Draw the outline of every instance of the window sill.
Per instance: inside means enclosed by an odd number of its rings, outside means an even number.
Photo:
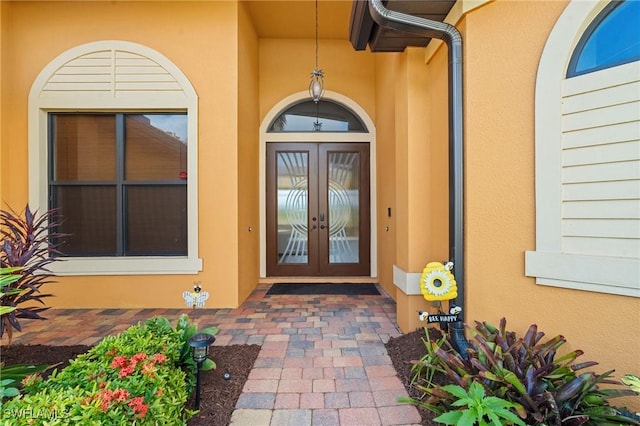
[[[198,258],[174,257],[146,257],[124,258],[106,258],[65,258],[51,264],[48,268],[56,275],[63,276],[86,275],[149,275],[172,274],[196,274],[202,270],[202,259]]]
[[[525,256],[525,276],[535,277],[537,284],[581,290],[635,297],[640,297],[640,263],[638,259],[630,258],[578,255],[554,252],[526,251]]]

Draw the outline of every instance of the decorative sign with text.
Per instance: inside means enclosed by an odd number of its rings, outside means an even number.
[[[430,314],[429,312],[421,311],[418,312],[420,321],[425,321],[429,324],[436,323],[449,323],[458,322],[460,314],[463,310],[458,306],[452,305],[449,311],[449,315],[442,312],[439,312],[435,314]]]

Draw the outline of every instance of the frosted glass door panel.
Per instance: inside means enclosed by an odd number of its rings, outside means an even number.
[[[309,152],[285,152],[277,152],[277,232],[278,264],[293,264],[308,263],[308,255],[309,243],[307,222],[309,214],[308,210],[309,202]]]
[[[329,152],[328,156],[327,173],[328,178],[329,230],[329,263],[359,263],[359,216],[360,178],[359,174],[360,166],[360,154],[356,152]]]

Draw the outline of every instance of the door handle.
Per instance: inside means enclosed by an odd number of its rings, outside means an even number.
[[[317,229],[316,220],[317,220],[316,217],[312,217],[312,222],[313,222],[311,227],[312,231],[313,229]]]
[[[328,228],[328,226],[325,226],[323,223],[321,226],[320,224],[320,229],[325,230],[323,229]]]

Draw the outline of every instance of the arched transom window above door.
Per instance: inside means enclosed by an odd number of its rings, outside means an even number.
[[[270,124],[268,129],[268,133],[289,132],[349,132],[360,133],[367,132],[367,128],[356,114],[344,106],[335,102],[328,100],[321,100],[317,103],[310,100],[304,100],[289,107],[276,117]]]

